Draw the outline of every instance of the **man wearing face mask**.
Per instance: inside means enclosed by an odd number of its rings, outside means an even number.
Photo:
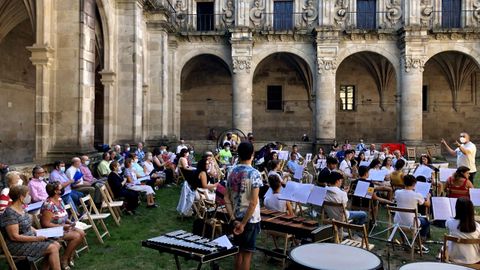
[[[62,183],[63,189],[62,200],[67,203],[73,202],[72,205],[75,209],[74,210],[78,212],[76,208],[80,203],[80,199],[84,194],[76,190],[72,190],[72,185],[75,181],[67,177],[65,173],[65,162],[61,161],[54,161],[54,170],[50,174],[49,182],[56,181]]]
[[[32,198],[33,203],[34,202],[45,201],[48,197],[48,195],[46,191],[46,186],[47,184],[44,178],[45,174],[45,170],[40,166],[37,165],[33,168],[32,173],[33,177],[32,178],[29,182],[28,184],[29,192]]]
[[[84,181],[84,176],[85,176],[82,172],[80,168],[81,166],[81,159],[77,157],[73,157],[75,158],[72,158],[72,164],[66,171],[66,176],[67,176],[69,180],[73,180],[72,187],[74,189],[81,192],[86,195],[90,194],[93,199],[94,197],[95,189],[87,182]]]
[[[220,151],[218,155],[219,163],[224,166],[228,166],[231,165],[232,154],[230,150],[230,143],[225,141],[223,149]]]
[[[456,149],[454,150],[448,145],[446,141],[442,138],[441,142],[446,148],[449,153],[453,156],[457,156],[457,168],[464,166],[470,169],[470,176],[469,180],[473,183],[475,177],[476,171],[475,159],[476,155],[476,146],[470,140],[470,136],[465,132],[461,132],[460,136],[458,141],[455,141]]]
[[[6,173],[6,179],[7,187],[2,190],[0,194],[0,213],[3,213],[8,206],[12,204],[12,201],[9,196],[9,192],[12,187],[19,185],[23,185],[23,181],[19,176],[18,172],[14,171],[13,171]]]
[[[80,170],[83,175],[83,185],[89,187],[94,188],[94,196],[92,197],[95,203],[100,203],[102,202],[101,187],[104,185],[104,181],[101,180],[97,180],[93,175],[89,167],[90,163],[90,160],[88,156],[85,155],[80,157],[81,161]]]

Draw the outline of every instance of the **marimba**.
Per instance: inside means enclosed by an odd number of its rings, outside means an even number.
[[[239,249],[235,246],[228,248],[220,246],[208,239],[182,230],[177,230],[157,237],[142,241],[142,246],[157,250],[161,253],[163,252],[172,254],[174,255],[177,269],[181,269],[178,257],[183,257],[194,260],[199,262],[197,269],[201,269],[202,264],[215,261],[223,258],[237,254]]]

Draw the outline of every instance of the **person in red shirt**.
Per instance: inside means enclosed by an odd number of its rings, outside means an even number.
[[[447,181],[445,189],[448,197],[453,198],[465,198],[469,199],[470,197],[469,193],[469,189],[474,187],[472,183],[469,179],[470,174],[469,173],[469,168],[464,166],[460,166],[457,170]]]

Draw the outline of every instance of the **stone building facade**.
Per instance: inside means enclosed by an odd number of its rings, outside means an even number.
[[[0,0],[0,84],[2,93],[0,101],[0,160],[11,162],[48,161],[68,154],[90,152],[97,143],[151,142],[182,137],[189,140],[204,140],[211,128],[219,132],[233,127],[253,133],[258,140],[297,140],[305,133],[317,143],[331,142],[334,138],[383,142],[401,141],[411,144],[439,141],[442,137],[454,139],[462,129],[472,134],[474,140],[480,137],[479,111],[480,5],[476,0],[296,0],[288,1],[264,0],[77,0]]]

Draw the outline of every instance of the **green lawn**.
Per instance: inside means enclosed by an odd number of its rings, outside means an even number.
[[[76,260],[76,269],[140,269],[144,270],[155,269],[175,269],[173,256],[166,254],[160,254],[156,251],[141,247],[141,241],[171,231],[179,229],[191,230],[193,218],[178,219],[175,209],[177,204],[180,191],[179,187],[161,189],[157,191],[157,202],[160,207],[156,209],[146,209],[144,203],[139,209],[137,216],[123,216],[120,227],[116,226],[110,219],[107,223],[111,236],[105,239],[105,245],[99,244],[93,233],[89,232],[87,236],[91,251],[82,253],[80,258]],[[278,262],[267,259],[260,251],[255,254],[252,269],[280,269]],[[397,269],[400,265],[410,261],[409,253],[397,248],[396,250],[391,252],[391,269]],[[431,249],[430,253],[425,255],[421,258],[417,254],[415,260],[425,260],[434,261],[440,245],[434,244],[427,244]],[[387,250],[383,242],[371,240],[376,246],[374,251],[381,256],[387,269],[387,262],[386,258]],[[432,226],[432,238],[437,241],[441,239],[446,230]],[[220,261],[220,269],[232,269],[232,258]],[[195,262],[181,260],[183,269],[195,269]],[[385,221],[385,211],[382,209],[380,219]],[[4,260],[0,264],[0,269],[5,269]],[[259,245],[264,242],[260,238]],[[479,181],[478,176],[476,181],[477,185]],[[209,269],[206,265],[203,269]]]

